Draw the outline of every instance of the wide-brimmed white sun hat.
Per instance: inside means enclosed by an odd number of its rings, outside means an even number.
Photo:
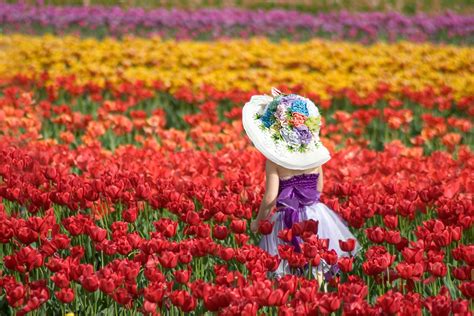
[[[319,139],[319,132],[321,125],[321,117],[318,109],[312,101],[304,97],[294,94],[283,94],[278,90],[272,87],[272,96],[266,95],[255,95],[244,105],[242,115],[243,126],[248,136],[256,148],[268,159],[279,165],[289,169],[302,170],[313,168],[322,165],[331,159],[329,152]]]

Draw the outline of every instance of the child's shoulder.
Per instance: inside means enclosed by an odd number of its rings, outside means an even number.
[[[266,165],[269,166],[279,167],[279,165],[275,163],[271,160],[270,159],[266,159]]]

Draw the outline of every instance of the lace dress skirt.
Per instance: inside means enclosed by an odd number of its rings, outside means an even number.
[[[287,221],[288,215],[284,211],[291,211],[297,213],[298,222],[311,219],[319,222],[317,234],[319,239],[329,239],[328,250],[334,249],[339,257],[349,256],[349,253],[341,250],[339,244],[339,240],[345,241],[351,238],[356,240],[354,249],[351,253],[352,257],[360,251],[361,247],[356,237],[352,234],[343,218],[325,204],[319,201],[319,192],[317,192],[316,185],[319,174],[304,174],[285,180],[280,179],[279,195],[277,199],[277,205],[288,207],[282,211],[278,211],[272,216],[271,220],[274,224],[273,229],[271,233],[263,236],[259,243],[259,247],[263,249],[273,256],[278,255],[278,246],[282,244],[291,245],[278,237],[279,231],[286,229],[290,226]],[[330,271],[337,269],[337,264],[331,267],[322,258],[319,266],[313,268],[313,273],[315,277],[318,270],[326,274]],[[286,260],[281,260],[279,267],[274,273],[277,277],[292,273]]]

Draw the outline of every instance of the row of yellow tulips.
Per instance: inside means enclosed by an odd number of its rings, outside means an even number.
[[[73,74],[82,82],[93,82],[103,85],[107,82],[116,83],[127,81],[142,80],[148,83],[159,80],[175,91],[183,86],[198,89],[204,84],[212,85],[223,92],[231,89],[267,91],[269,87],[277,85],[302,85],[304,91],[317,91],[324,97],[324,91],[329,87],[336,90],[350,88],[362,93],[372,91],[381,83],[388,83],[396,93],[405,87],[421,90],[427,87],[438,89],[449,85],[453,90],[455,99],[474,95],[474,48],[442,45],[402,42],[394,44],[380,43],[370,46],[353,43],[316,40],[302,43],[286,42],[272,42],[263,38],[255,38],[251,40],[223,40],[209,43],[189,41],[179,42],[158,39],[128,38],[121,40],[109,38],[103,41],[73,37],[11,35],[0,37],[0,77],[4,78],[19,74],[31,75],[47,71],[54,77]]]

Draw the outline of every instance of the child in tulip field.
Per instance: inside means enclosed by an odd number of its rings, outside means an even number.
[[[301,248],[302,237],[290,233],[298,223],[309,225],[317,232],[318,240],[316,238],[317,248],[326,242],[328,250],[332,250],[340,257],[355,255],[361,248],[359,243],[350,231],[343,219],[320,200],[320,195],[323,189],[323,172],[322,165],[330,159],[329,151],[324,147],[319,138],[321,119],[318,109],[309,99],[293,94],[286,95],[275,89],[271,89],[273,97],[265,95],[253,96],[243,109],[243,122],[244,128],[255,147],[266,157],[266,188],[257,217],[251,222],[250,231],[257,232],[263,223],[273,223],[273,229],[261,239],[259,246],[271,255],[279,255],[279,245],[293,245],[293,251],[300,253],[306,250]],[[311,271],[321,285],[324,277],[328,282],[339,270],[337,263],[330,265],[323,258]],[[295,271],[301,273],[303,269],[292,269],[287,260],[282,260],[275,273],[276,278]],[[269,218],[273,206],[277,206],[277,212]],[[286,236],[287,243],[281,238]]]

